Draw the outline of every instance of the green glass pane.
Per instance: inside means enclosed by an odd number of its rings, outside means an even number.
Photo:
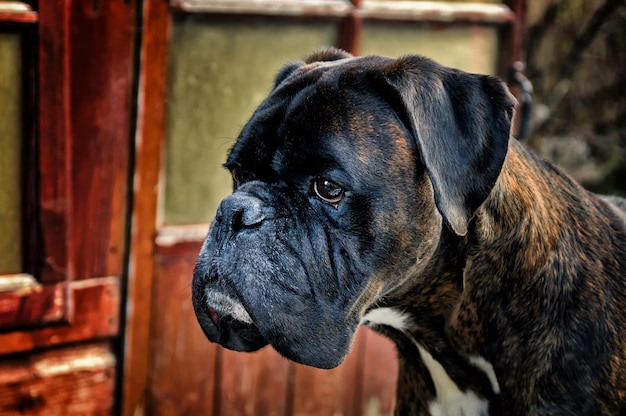
[[[19,35],[15,34],[0,33],[0,273],[11,273],[18,272],[22,269],[21,248],[21,104],[21,64],[20,51],[21,47]]]
[[[439,25],[430,26],[426,24],[371,21],[364,21],[363,26],[363,32],[361,48],[361,54],[378,54],[395,57],[407,54],[419,54],[427,56],[444,65],[458,68],[467,71],[477,73],[494,74],[496,70],[498,41],[496,28],[485,26],[451,25],[443,27]]]
[[[331,21],[290,20],[271,18],[238,18],[188,16],[175,19],[170,50],[167,138],[165,161],[165,191],[163,222],[167,225],[177,225],[210,222],[213,217],[219,201],[231,191],[231,177],[221,166],[239,132],[256,107],[269,92],[277,71],[285,64],[305,55],[316,47],[335,44],[337,35],[336,23]]]

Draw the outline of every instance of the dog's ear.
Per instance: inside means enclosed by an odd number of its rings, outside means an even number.
[[[304,60],[300,62],[293,62],[286,65],[278,72],[275,78],[274,86],[276,87],[280,84],[297,69],[306,64],[317,62],[333,61],[352,57],[352,55],[340,49],[332,47],[327,47],[316,50],[312,52],[304,58]]]
[[[314,62],[321,62],[332,61],[354,57],[346,51],[337,48],[331,47],[327,47],[314,51],[305,58],[304,61],[307,65]]]
[[[304,62],[292,62],[282,67],[277,74],[274,81],[274,88],[278,87],[288,76],[292,74],[295,70],[304,65]]]
[[[383,71],[383,77],[395,94],[395,99],[400,101],[399,117],[404,121],[412,135],[426,171],[433,185],[436,205],[448,227],[458,235],[466,235],[469,224],[479,206],[485,201],[494,186],[499,175],[507,153],[513,112],[516,101],[502,81],[494,77],[467,73],[442,66],[427,58],[416,56],[407,56],[395,61]]]

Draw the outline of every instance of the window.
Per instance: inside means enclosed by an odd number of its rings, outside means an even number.
[[[67,138],[62,133],[62,107],[55,101],[64,85],[57,79],[63,66],[48,61],[48,68],[40,74],[37,67],[62,49],[62,30],[48,33],[43,41],[51,52],[38,51],[40,31],[44,33],[66,14],[61,8],[53,11],[55,17],[41,21],[39,12],[32,3],[0,1],[0,137],[0,258],[0,331],[63,321],[66,315],[66,286],[69,276],[66,266],[66,235],[67,217],[66,156],[64,152]],[[40,134],[42,125],[48,126],[44,135]],[[50,120],[40,124],[40,116]],[[48,10],[46,16],[52,16]]]

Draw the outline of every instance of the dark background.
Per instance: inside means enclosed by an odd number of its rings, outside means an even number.
[[[564,168],[585,186],[593,191],[626,195],[626,2],[622,0],[531,0],[528,4],[527,68],[525,72],[534,85],[534,97],[532,131],[527,143],[538,153],[554,161]]]

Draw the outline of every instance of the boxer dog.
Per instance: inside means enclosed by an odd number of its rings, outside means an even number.
[[[390,337],[397,346],[399,357],[396,415],[626,415],[626,200],[590,194],[555,166],[537,157],[509,135],[515,100],[499,79],[450,69],[418,55],[393,59],[376,56],[355,57],[336,49],[324,49],[282,69],[271,92],[244,127],[224,166],[232,172],[235,191],[222,201],[199,256],[193,278],[193,302],[199,323],[209,339],[235,351],[254,351],[268,344],[290,360],[323,369],[338,366],[349,352],[359,325],[366,325]]]

